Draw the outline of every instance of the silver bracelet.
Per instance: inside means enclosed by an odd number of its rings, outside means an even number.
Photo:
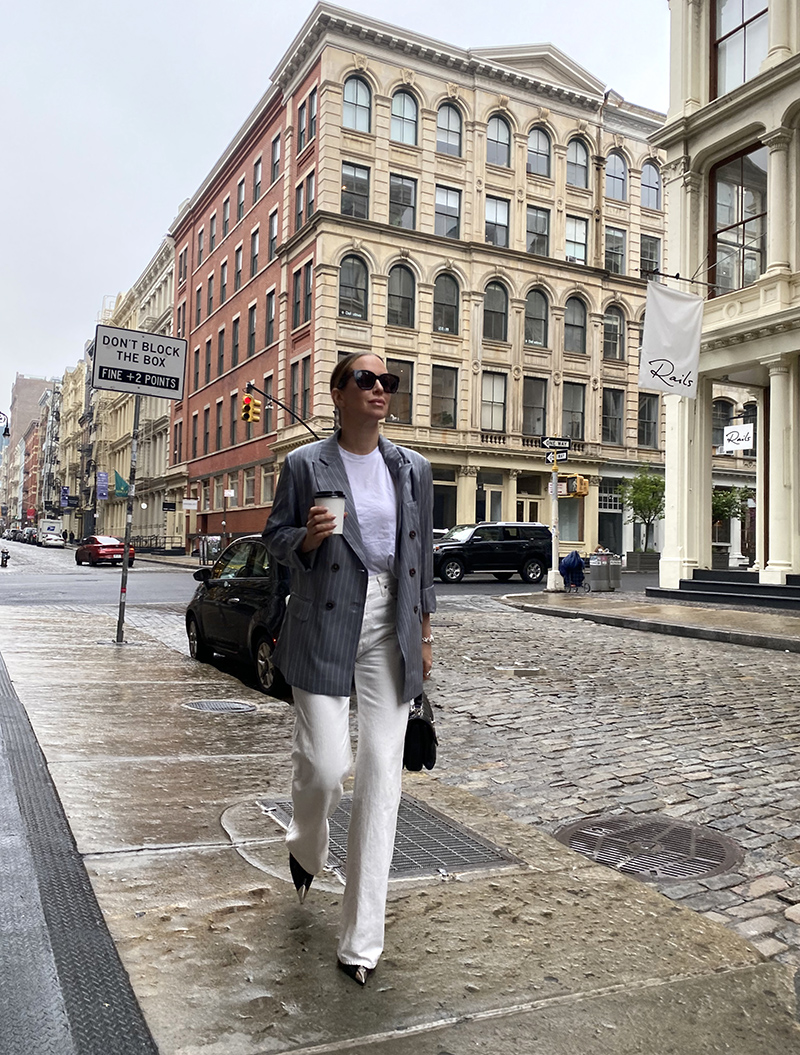
[[[433,635],[425,637],[424,635],[421,639],[422,643],[428,644],[432,644],[434,640]]]

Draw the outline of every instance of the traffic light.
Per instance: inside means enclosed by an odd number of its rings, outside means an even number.
[[[254,398],[248,397],[251,398],[251,407],[249,420],[253,422],[258,422],[261,418],[261,409],[262,405],[260,400]]]
[[[254,400],[251,395],[245,395],[242,400],[242,404],[241,417],[243,421],[249,422],[253,420]]]
[[[586,496],[589,492],[589,485],[588,481],[584,476],[577,475],[567,477],[567,494],[573,496]]]

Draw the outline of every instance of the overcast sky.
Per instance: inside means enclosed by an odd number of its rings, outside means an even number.
[[[294,3],[273,0],[20,0],[5,5],[0,43],[0,188],[5,202],[0,289],[0,411],[8,413],[14,375],[60,376],[80,359],[105,297],[127,290],[150,262],[182,201],[192,195],[266,89],[270,75],[313,7],[311,0]],[[668,97],[668,0],[409,0],[358,0],[354,10],[460,47],[550,42],[631,102],[666,111]]]

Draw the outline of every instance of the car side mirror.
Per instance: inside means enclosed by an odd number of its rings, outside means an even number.
[[[193,578],[200,582],[206,583],[210,580],[212,569],[209,567],[201,567],[193,573]]]

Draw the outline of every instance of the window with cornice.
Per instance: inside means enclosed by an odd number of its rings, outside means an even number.
[[[712,60],[712,94],[716,97],[724,95],[754,77],[758,72],[768,50],[768,0],[716,0],[714,7],[713,45]]]
[[[766,268],[767,192],[767,171],[768,153],[765,147],[758,146],[754,149],[723,162],[712,169],[710,180],[710,199],[712,206],[709,280],[712,284],[712,295],[752,286]]]

